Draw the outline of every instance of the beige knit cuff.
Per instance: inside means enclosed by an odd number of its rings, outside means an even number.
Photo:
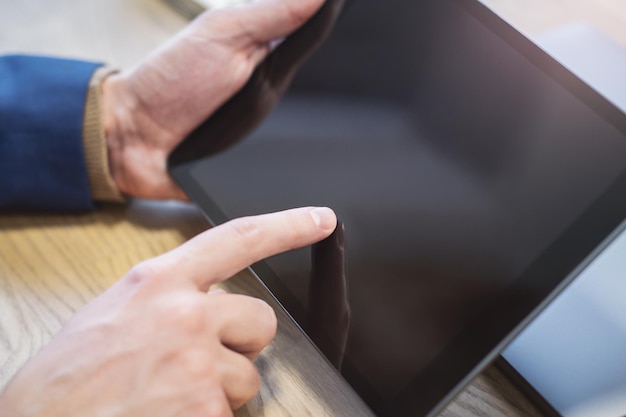
[[[125,201],[110,173],[107,146],[103,123],[102,102],[102,85],[106,77],[116,72],[116,70],[108,67],[100,67],[94,73],[89,84],[83,124],[83,144],[90,187],[93,199],[98,201],[119,202]]]

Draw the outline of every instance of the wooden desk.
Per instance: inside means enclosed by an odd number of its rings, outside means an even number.
[[[95,213],[83,215],[0,215],[0,370],[1,387],[29,357],[37,352],[75,311],[109,286],[137,262],[169,250],[209,226],[200,213],[190,204],[136,201],[124,206],[107,205]],[[105,61],[125,68],[135,63],[150,50],[187,22],[158,0],[25,0],[4,8],[0,18],[0,52],[19,51],[81,57]],[[238,412],[236,416],[368,416],[358,398],[341,382],[297,329],[282,314],[279,333],[275,341],[257,360],[264,381],[259,396]],[[441,415],[447,416],[514,416],[540,415],[492,366],[476,379]],[[536,6],[559,11],[572,3],[571,9],[582,15],[584,9],[604,10],[610,18],[608,28],[626,28],[626,8],[617,0],[581,0],[570,2],[555,0],[535,0]],[[513,0],[485,0],[497,10],[521,13],[507,17],[528,33],[546,29],[549,21],[563,23],[562,14],[554,12],[553,16],[538,14],[534,21],[529,3]],[[250,293],[265,298],[266,294],[248,273],[243,273],[227,284],[230,290]]]

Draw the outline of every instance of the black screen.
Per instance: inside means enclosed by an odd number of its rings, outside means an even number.
[[[276,280],[290,293],[287,308],[329,358],[381,416],[395,413],[394,403],[428,370],[459,340],[473,340],[483,350],[482,334],[476,331],[525,272],[617,179],[626,166],[626,134],[579,95],[581,86],[571,78],[556,79],[563,71],[551,62],[554,71],[539,69],[545,57],[519,36],[520,50],[483,22],[496,17],[469,1],[359,0],[346,6],[331,35],[299,70],[285,96],[259,128],[236,145],[186,165],[190,177],[228,218],[307,205],[325,205],[334,208],[343,226],[326,243],[275,257],[266,261]],[[429,398],[425,407],[414,407],[426,413],[433,404]],[[274,52],[289,50],[289,39]]]

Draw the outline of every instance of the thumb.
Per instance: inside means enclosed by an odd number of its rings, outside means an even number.
[[[323,4],[325,0],[258,0],[242,5],[220,10],[218,11],[239,22],[241,26],[245,31],[247,37],[246,41],[252,43],[266,43],[287,36],[305,23]]]

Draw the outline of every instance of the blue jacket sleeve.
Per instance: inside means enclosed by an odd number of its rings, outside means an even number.
[[[13,210],[86,211],[94,208],[89,186],[82,140],[83,119],[88,86],[91,76],[100,64],[56,58],[18,55],[0,56],[0,210]]]

